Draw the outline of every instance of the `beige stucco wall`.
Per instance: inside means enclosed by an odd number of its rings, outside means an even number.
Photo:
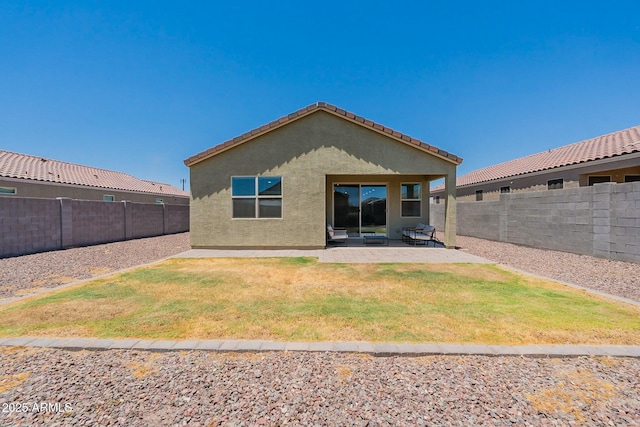
[[[18,192],[14,195],[18,197],[43,198],[52,198],[63,197],[81,200],[97,200],[102,201],[104,195],[113,195],[116,201],[130,201],[138,203],[155,203],[157,198],[161,198],[165,204],[182,205],[189,205],[189,198],[147,193],[118,191],[109,189],[94,187],[85,187],[45,182],[35,182],[22,179],[14,179],[0,178],[0,187],[16,188]],[[0,194],[0,198],[12,195]]]
[[[201,162],[191,166],[192,207],[191,212],[191,243],[193,247],[325,247],[326,224],[330,219],[331,183],[337,179],[341,182],[347,172],[349,182],[390,182],[389,193],[390,207],[400,201],[393,192],[399,192],[399,182],[414,181],[417,176],[425,180],[454,173],[457,165],[320,110]],[[231,207],[232,203],[230,185],[232,176],[255,176],[282,176],[283,214],[282,219],[232,219]],[[390,210],[389,221],[393,232],[403,223],[395,218],[393,213],[399,206]],[[423,213],[428,219],[427,192]]]

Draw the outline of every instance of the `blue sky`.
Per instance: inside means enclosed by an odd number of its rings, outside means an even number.
[[[640,1],[618,1],[346,1],[303,2],[123,1],[2,1],[0,9],[0,148],[129,173],[138,177],[181,186],[180,179],[189,177],[183,159],[312,103],[323,100],[464,157],[457,174],[640,124]]]

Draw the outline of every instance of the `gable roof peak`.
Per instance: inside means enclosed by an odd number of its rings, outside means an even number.
[[[190,166],[200,162],[243,143],[318,111],[324,111],[369,129],[386,136],[427,152],[455,164],[460,164],[463,159],[455,155],[428,144],[385,126],[323,101],[319,101],[280,118],[206,150],[184,160],[185,165]]]

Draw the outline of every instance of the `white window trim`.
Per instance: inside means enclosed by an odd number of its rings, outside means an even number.
[[[230,186],[232,203],[231,206],[231,220],[282,220],[284,216],[284,203],[281,202],[281,217],[259,217],[259,199],[278,199],[283,200],[284,186],[283,184],[284,180],[281,175],[240,175],[238,176],[232,176]],[[249,218],[233,217],[233,199],[249,199],[256,200],[255,207],[255,217]],[[233,178],[255,178],[255,188],[256,194],[253,196],[233,196]],[[259,195],[258,178],[279,178],[281,185],[281,195]]]
[[[419,182],[401,182],[400,187],[400,212],[401,218],[421,218],[423,210],[422,195],[423,183]],[[410,185],[415,184],[420,185],[420,191],[418,200],[414,198],[412,199],[408,199],[403,198],[402,193],[402,185]],[[404,201],[418,201],[420,210],[419,215],[415,216],[406,216],[402,214],[403,211],[402,206]]]

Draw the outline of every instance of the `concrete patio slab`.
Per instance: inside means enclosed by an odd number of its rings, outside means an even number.
[[[174,258],[260,258],[283,257],[317,257],[319,262],[336,263],[386,263],[390,262],[399,263],[480,263],[495,264],[495,262],[458,250],[438,247],[411,246],[401,242],[397,241],[389,246],[381,247],[362,246],[330,247],[323,249],[299,250],[295,249],[279,250],[203,249],[192,249],[174,256]]]

